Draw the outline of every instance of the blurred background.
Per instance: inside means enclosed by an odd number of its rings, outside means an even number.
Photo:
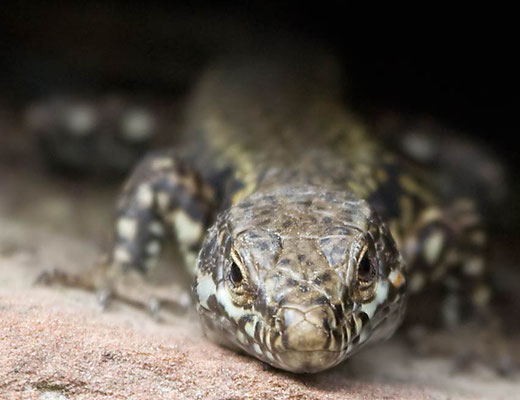
[[[452,8],[361,9],[330,1],[304,3],[295,1],[276,2],[260,1],[213,2],[197,0],[189,2],[161,1],[50,1],[32,1],[2,2],[1,17],[0,89],[2,97],[11,104],[18,104],[59,91],[91,91],[124,90],[170,95],[187,89],[206,62],[216,55],[229,50],[275,40],[281,35],[292,35],[304,40],[318,41],[335,49],[343,61],[349,80],[348,93],[352,106],[365,111],[380,108],[429,114],[456,129],[471,133],[501,152],[515,163],[516,104],[517,90],[512,88],[517,76],[517,28],[505,10],[481,9],[456,10]]]

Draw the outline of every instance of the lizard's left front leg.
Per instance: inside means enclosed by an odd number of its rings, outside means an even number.
[[[436,319],[440,320],[446,327],[455,327],[465,320],[488,313],[490,296],[485,250],[486,244],[486,236],[478,213],[473,203],[466,199],[458,199],[443,207],[430,206],[420,215],[404,241],[404,252],[410,268],[410,284],[409,288],[411,293],[425,292],[434,288],[442,297],[442,305]]]
[[[486,261],[486,236],[474,203],[466,199],[458,199],[443,207],[433,207],[425,210],[404,245],[406,255],[410,263],[410,277],[409,288],[413,298],[412,303],[420,320],[441,321],[447,330],[431,337],[415,336],[416,347],[428,353],[442,353],[455,355],[461,365],[466,364],[468,359],[480,359],[501,373],[508,374],[514,370],[514,363],[507,354],[507,346],[500,329],[500,320],[493,311],[491,301],[490,275]],[[440,300],[440,307],[436,310],[432,305],[433,298]],[[459,334],[452,335],[456,327]]]

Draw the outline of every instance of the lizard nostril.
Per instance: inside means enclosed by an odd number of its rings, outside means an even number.
[[[298,310],[291,308],[284,308],[283,310],[281,323],[282,321],[282,328],[286,329],[287,328],[293,325],[296,325],[302,321],[305,320],[305,314]]]
[[[327,312],[323,308],[319,307],[321,308],[315,308],[305,313],[305,319],[318,327],[322,327],[324,329],[326,328],[324,322],[327,322],[327,326],[329,326],[328,319],[329,321],[329,316]]]
[[[331,309],[327,311],[331,306],[314,306],[308,310],[298,305],[283,306],[279,311],[278,325],[281,334],[284,347],[288,350],[301,351],[310,351],[326,349],[329,344],[331,336],[331,327],[334,323],[333,313]]]

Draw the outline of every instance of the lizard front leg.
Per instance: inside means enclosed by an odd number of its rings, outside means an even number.
[[[413,298],[409,318],[410,322],[441,322],[445,329],[441,332],[428,332],[421,329],[410,330],[414,347],[423,353],[453,354],[460,368],[471,364],[470,360],[480,360],[491,366],[501,374],[511,374],[515,368],[515,363],[509,355],[507,349],[507,343],[501,331],[500,320],[493,311],[489,268],[486,255],[486,237],[479,214],[473,202],[467,199],[456,199],[443,207],[426,209],[405,243],[406,254],[410,264],[410,290]],[[436,300],[440,307],[436,310],[431,304]]]
[[[107,287],[113,289],[120,276],[136,272],[141,276],[150,274],[157,264],[168,236],[173,236],[175,240],[189,274],[193,275],[195,260],[207,227],[212,221],[215,208],[215,200],[212,188],[204,183],[197,171],[179,157],[172,151],[161,151],[150,154],[139,164],[125,184],[118,200],[112,246],[108,253]]]
[[[214,203],[213,190],[203,182],[198,173],[187,163],[182,160],[171,151],[151,153],[138,165],[124,187],[117,203],[117,215],[115,223],[114,244],[110,261],[126,269],[135,269],[143,273],[150,271],[157,263],[165,239],[169,232],[173,234],[185,259],[187,269],[191,269],[207,227],[212,220],[215,208]]]
[[[207,227],[212,222],[215,206],[213,191],[201,178],[196,170],[178,156],[171,150],[154,152],[145,157],[135,169],[125,184],[117,201],[113,232],[108,251],[94,268],[78,275],[72,275],[60,270],[42,274],[37,282],[48,284],[58,284],[90,291],[97,291],[101,305],[104,309],[111,300],[119,300],[135,308],[151,310],[156,316],[160,307],[179,310],[179,305],[183,310],[189,302],[189,295],[169,286],[163,288],[149,283],[147,278],[152,275],[163,251],[165,244],[173,238],[190,276],[192,275],[196,257]]]

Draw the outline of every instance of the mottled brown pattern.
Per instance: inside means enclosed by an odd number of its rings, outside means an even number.
[[[178,156],[167,153],[151,156],[140,165],[122,199],[119,223],[131,213],[138,226],[148,227],[150,214],[174,232],[181,250],[186,254],[197,250],[214,210],[218,207],[214,224],[209,229],[195,265],[191,255],[185,259],[195,278],[193,293],[208,336],[220,343],[246,352],[276,367],[295,372],[316,372],[337,364],[368,343],[389,337],[402,321],[408,294],[418,292],[427,284],[443,286],[442,275],[461,282],[470,271],[470,294],[481,289],[481,271],[477,271],[480,246],[471,246],[471,254],[466,251],[468,231],[474,236],[478,218],[469,207],[454,207],[455,200],[439,198],[426,173],[412,167],[372,139],[362,123],[346,111],[337,92],[339,82],[333,62],[325,56],[307,57],[285,55],[284,59],[252,59],[244,57],[210,68],[194,92],[187,111],[183,157],[189,164],[180,163]],[[449,322],[457,321],[463,284],[451,285],[442,317]],[[145,242],[136,236],[132,248],[142,248]],[[149,196],[141,191],[143,187],[153,189]],[[134,203],[141,212],[132,214]],[[480,293],[480,306],[485,303]]]

